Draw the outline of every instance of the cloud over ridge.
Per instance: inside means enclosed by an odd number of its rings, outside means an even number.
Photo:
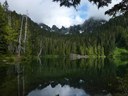
[[[17,10],[15,11],[21,14],[26,14],[28,9],[29,16],[32,20],[38,23],[44,23],[52,27],[52,25],[55,25],[59,27],[60,29],[63,26],[68,27],[75,24],[80,24],[82,23],[87,19],[91,17],[96,17],[108,19],[110,17],[106,15],[105,17],[104,13],[105,11],[110,8],[116,3],[120,1],[121,0],[113,0],[113,2],[110,6],[102,8],[101,8],[98,10],[97,6],[91,3],[87,0],[82,0],[80,5],[77,8],[77,10],[72,7],[70,8],[64,7],[60,7],[58,3],[52,2],[52,0],[20,0],[8,0],[10,10]],[[2,1],[2,3],[6,0],[0,0],[1,3]]]

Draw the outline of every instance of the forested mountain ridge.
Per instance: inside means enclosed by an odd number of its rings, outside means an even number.
[[[0,32],[1,30],[0,35],[1,36],[0,40],[1,38],[0,42],[1,40],[0,47],[0,51],[1,51],[0,53],[17,54],[18,54],[19,40],[20,38],[21,40],[20,39],[21,46],[20,44],[21,48],[21,53],[27,54],[31,54],[31,49],[28,48],[32,48],[31,42],[32,43],[36,37],[33,39],[32,38],[38,34],[40,36],[39,34],[41,33],[42,35],[44,32],[44,30],[39,27],[38,24],[34,23],[28,16],[24,15],[17,14],[14,10],[13,12],[5,9],[3,5],[0,5]],[[24,48],[25,47],[27,48]]]
[[[82,31],[80,25],[74,26],[69,28],[69,29],[63,27],[61,28],[62,32],[58,32],[61,30],[54,26],[51,28],[44,24],[38,24],[33,22],[28,16],[24,15],[21,15],[17,14],[14,10],[13,12],[5,10],[5,9],[2,4],[1,6],[0,4],[0,54],[11,54],[15,55],[19,54],[19,48],[20,50],[20,55],[33,55],[37,56],[48,55],[60,55],[64,56],[68,55],[72,53],[84,55],[97,56],[108,56],[113,55],[115,49],[119,48],[127,50],[128,48],[128,26],[127,28],[128,22],[128,15],[127,13],[124,15],[116,17],[111,19],[107,22],[103,20],[96,22],[92,18],[82,25]],[[73,33],[72,35],[70,34],[65,35],[65,31],[66,32],[69,31],[69,33]],[[78,33],[82,33],[81,34],[77,34],[77,32],[78,31]],[[78,30],[76,31],[74,31],[76,29]],[[57,32],[54,30],[58,30]],[[91,27],[94,26],[95,24],[95,27]],[[89,23],[92,22],[94,23]],[[92,29],[94,30],[89,30]]]
[[[67,34],[65,35],[70,34],[80,34],[86,32],[93,32],[91,31],[96,30],[94,29],[102,25],[102,24],[106,24],[104,23],[108,22],[102,19],[99,19],[92,17],[87,20],[85,20],[83,24],[74,25],[67,28],[66,29],[63,25],[61,28],[59,28],[55,25],[51,26],[53,27],[51,28],[48,26],[42,23],[39,24],[39,25],[41,28],[50,32],[54,32],[62,34]]]

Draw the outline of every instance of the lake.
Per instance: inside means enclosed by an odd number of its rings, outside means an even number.
[[[128,96],[128,63],[127,59],[122,59],[124,58],[118,59],[100,58],[82,59],[74,60],[70,60],[66,58],[40,58],[34,59],[32,58],[31,60],[27,60],[19,62],[10,62],[1,61],[0,64],[0,96]]]

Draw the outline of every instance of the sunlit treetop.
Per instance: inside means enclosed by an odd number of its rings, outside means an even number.
[[[118,12],[122,13],[126,13],[128,10],[128,0],[122,0],[122,1],[117,4],[116,4],[110,9],[105,12],[105,14],[111,15],[115,16]],[[53,2],[57,1],[55,2],[60,2],[60,6],[72,7],[70,6],[72,6],[76,8],[79,4],[80,4],[81,0],[53,0]],[[88,0],[88,1],[92,2],[97,5],[98,8],[105,6],[109,6],[107,5],[109,4],[113,1],[111,0]]]

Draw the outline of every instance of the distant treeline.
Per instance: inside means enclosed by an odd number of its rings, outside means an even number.
[[[66,34],[68,35],[61,34],[57,32],[49,32],[40,27],[38,24],[33,22],[30,18],[25,15],[21,15],[17,14],[14,10],[13,12],[7,9],[6,4],[2,5],[0,5],[0,54],[6,54],[17,55],[19,51],[19,47],[21,51],[20,50],[21,55],[33,55],[37,56],[48,55],[64,55],[64,56],[68,55],[72,53],[84,55],[104,56],[108,56],[113,55],[115,48],[122,48],[127,50],[128,48],[128,13],[125,14],[111,19],[107,22],[96,28],[92,32],[88,32],[86,31],[81,34]]]

